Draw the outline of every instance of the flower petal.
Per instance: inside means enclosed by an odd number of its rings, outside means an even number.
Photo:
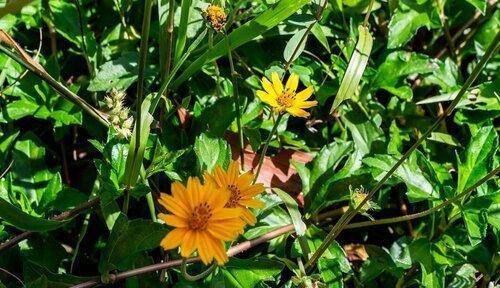
[[[197,246],[198,232],[190,230],[186,232],[181,244],[181,256],[184,257],[188,257],[196,250]]]
[[[213,216],[209,219],[214,220],[221,220],[233,218],[236,218],[240,216],[242,212],[241,211],[239,208],[223,208],[213,211]]]
[[[257,221],[257,220],[255,216],[249,209],[245,209],[242,215],[242,219],[247,223],[252,226],[254,226]]]
[[[265,207],[265,203],[263,201],[251,198],[247,198],[245,199],[241,199],[239,202],[239,204],[247,207],[256,208],[261,208]]]
[[[238,231],[232,231],[221,225],[209,225],[209,226],[207,230],[212,236],[218,239],[225,241],[231,241],[235,240],[238,235]]]
[[[190,209],[183,204],[182,201],[177,201],[178,199],[166,194],[162,194],[158,201],[163,207],[172,213],[180,217],[187,218],[188,218]]]
[[[158,216],[160,219],[164,221],[167,225],[179,228],[183,228],[188,227],[188,223],[186,219],[179,217],[175,215],[167,214],[160,213]]]
[[[305,118],[309,116],[310,114],[307,112],[299,108],[295,107],[292,107],[285,110],[293,116],[298,117],[303,117]]]
[[[309,98],[313,93],[314,92],[314,88],[311,86],[308,87],[300,92],[296,94],[296,100],[301,101],[303,101]]]
[[[315,101],[306,101],[300,102],[295,105],[299,108],[305,109],[303,108],[309,108],[317,106],[318,102],[314,100]]]
[[[263,77],[261,81],[264,89],[271,97],[276,98],[277,96],[273,86],[271,82],[265,77]]]
[[[213,251],[214,257],[217,262],[219,265],[223,265],[224,263],[228,262],[228,257],[224,247],[224,245],[222,241],[210,237],[210,239],[208,243],[210,243],[211,249]]]
[[[188,229],[182,228],[176,228],[168,233],[163,239],[160,244],[163,248],[165,250],[173,249],[174,248],[178,247],[181,243],[187,230]]]
[[[283,85],[279,76],[277,72],[272,72],[271,77],[275,93],[277,94],[275,95],[279,95],[283,93]]]
[[[261,90],[257,90],[259,91],[256,91],[256,95],[258,96],[261,101],[273,107],[277,107],[278,105],[277,101],[276,103],[276,99],[275,95],[274,98],[272,95]]]
[[[248,187],[246,189],[242,189],[241,192],[243,196],[254,196],[260,194],[264,191],[264,187],[263,184],[259,183]]]
[[[172,183],[171,188],[172,196],[176,199],[177,199],[184,204],[183,206],[188,208],[192,208],[188,198],[187,199],[187,194],[186,187],[181,183],[177,181],[176,181]]]
[[[205,265],[207,265],[211,263],[213,259],[213,255],[210,252],[211,249],[207,246],[211,244],[209,243],[208,243],[210,235],[206,232],[203,232],[199,234],[199,244],[198,249],[199,255],[202,261]]]
[[[292,92],[295,92],[297,89],[299,80],[299,76],[296,74],[292,73],[289,77],[287,81],[285,86],[285,90]]]

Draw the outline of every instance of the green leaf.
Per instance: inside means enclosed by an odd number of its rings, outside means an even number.
[[[137,71],[138,54],[134,52],[130,52],[115,60],[106,62],[100,67],[98,72],[95,77],[96,78],[91,79],[90,83],[87,89],[92,92],[97,91],[109,91],[113,88],[121,90],[125,90],[133,83],[137,80]]]
[[[68,222],[66,221],[57,221],[49,220],[32,216],[22,211],[18,208],[13,205],[2,198],[0,198],[0,218],[4,220],[6,224],[7,223],[21,230],[26,231],[30,231],[41,232],[53,230],[58,228],[62,226]]]
[[[388,26],[389,31],[387,48],[391,49],[400,47],[406,44],[416,33],[418,29],[425,26],[429,29],[432,28],[436,28],[440,26],[437,9],[433,6],[433,1],[424,1],[400,0],[398,8],[392,16]]]
[[[420,285],[423,287],[433,287],[437,288],[444,287],[444,279],[445,281],[444,269],[440,266],[436,264],[432,256],[431,249],[431,244],[428,239],[421,238],[414,241],[409,247],[410,251],[411,258],[414,263],[419,263],[421,270],[421,281]]]
[[[215,102],[214,104],[203,110],[200,116],[194,119],[191,131],[192,135],[196,135],[200,133],[204,133],[212,137],[222,137],[224,133],[231,124],[235,118],[234,100],[230,97],[223,97]]]
[[[221,266],[219,272],[213,279],[210,287],[223,287],[246,288],[262,287],[257,284],[267,281],[274,281],[275,277],[280,273],[284,266],[281,262],[263,258],[256,257],[251,259],[245,259],[231,258],[229,262],[223,266]]]
[[[194,146],[194,150],[198,159],[202,171],[211,171],[218,165],[224,168],[228,166],[231,159],[231,151],[230,147],[226,141],[222,139],[210,138],[206,134],[202,134],[196,138]]]
[[[354,51],[352,55],[347,69],[342,80],[340,87],[330,110],[332,114],[339,106],[342,102],[353,97],[355,93],[366,67],[371,51],[373,44],[373,38],[369,32],[368,28],[360,25],[358,28],[359,37]]]
[[[500,202],[500,192],[489,194],[472,198],[469,202],[462,206],[462,213],[469,238],[469,240],[473,246],[478,244],[486,237],[487,225],[491,218],[491,223],[498,228],[499,220],[497,207]]]
[[[278,188],[273,188],[273,190],[280,198],[285,204],[289,213],[295,228],[295,232],[300,236],[304,235],[305,231],[306,231],[307,227],[303,220],[297,203],[295,199],[291,197],[288,193]]]
[[[262,14],[242,25],[233,31],[226,37],[225,37],[210,49],[197,58],[194,62],[189,65],[184,71],[172,84],[173,90],[177,87],[191,76],[200,70],[203,65],[217,59],[222,56],[227,54],[228,44],[232,51],[233,50],[261,35],[266,31],[274,27],[293,14],[303,6],[311,1],[308,0],[282,0],[269,9],[265,10]]]
[[[410,202],[415,202],[429,200],[430,198],[439,199],[439,194],[432,184],[424,175],[424,174],[417,164],[417,158],[416,154],[412,154],[394,173],[393,175],[403,182],[408,187],[407,195]],[[387,155],[376,155],[373,157],[368,157],[363,159],[363,163],[373,168],[377,168],[372,172],[376,180],[381,178],[393,167],[397,160],[397,158]]]
[[[484,15],[486,11],[487,5],[488,0],[466,0],[467,2],[471,4],[475,7]]]
[[[473,135],[471,140],[465,151],[465,155],[463,162],[458,158],[458,181],[456,193],[460,193],[475,183],[489,172],[492,160],[492,155],[494,155],[498,148],[498,137],[494,127],[492,126],[486,126],[481,128]]]
[[[167,229],[165,225],[142,219],[128,220],[124,214],[121,214],[114,226],[99,260],[99,270],[102,275],[107,275],[110,270],[117,269],[123,270],[130,269],[140,252],[145,251],[159,247],[160,242],[167,233]]]
[[[286,62],[292,62],[300,56],[300,55],[303,51],[307,42],[308,35],[305,33],[309,33],[309,30],[306,28],[300,30],[292,36],[286,45],[283,53],[283,57]]]

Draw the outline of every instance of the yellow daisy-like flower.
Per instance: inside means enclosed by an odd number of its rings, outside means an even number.
[[[299,76],[292,73],[289,77],[284,87],[277,73],[273,72],[271,76],[272,83],[265,77],[262,78],[262,84],[264,91],[260,90],[256,92],[257,96],[264,102],[271,106],[276,111],[280,113],[285,112],[285,111],[296,117],[307,117],[310,115],[305,109],[313,107],[317,105],[317,101],[305,101],[310,98],[314,91],[313,87],[311,86],[300,92],[296,93],[299,81]]]
[[[215,258],[219,265],[226,263],[228,260],[224,245],[224,241],[233,241],[243,232],[244,222],[241,218],[242,209],[234,208],[226,208],[225,206],[230,196],[225,193],[218,193],[214,185],[210,183],[202,184],[198,178],[189,178],[186,187],[178,182],[174,182],[171,187],[172,195],[162,194],[159,203],[173,214],[165,214],[161,213],[157,216],[167,224],[174,227],[161,242],[161,246],[166,250],[175,248],[180,246],[182,257],[188,257],[195,251],[197,251],[203,263],[207,265]]]
[[[225,192],[224,194],[229,195],[229,199],[225,207],[230,208],[241,208],[242,212],[241,218],[248,224],[253,225],[256,223],[256,218],[248,208],[262,208],[265,206],[264,202],[253,198],[264,191],[264,187],[263,184],[252,184],[254,175],[249,171],[241,175],[240,176],[238,161],[231,161],[231,162],[227,171],[225,171],[219,166],[216,167],[213,174],[205,173],[205,183],[211,183],[219,189]]]

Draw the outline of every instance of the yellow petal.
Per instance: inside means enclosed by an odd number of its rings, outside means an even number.
[[[314,100],[315,101],[306,101],[300,102],[295,105],[299,108],[305,109],[303,108],[309,108],[317,106],[318,102]]]
[[[264,89],[271,97],[276,98],[277,96],[273,86],[271,82],[265,77],[263,77],[261,82]]]
[[[226,174],[220,166],[218,166],[215,168],[214,177],[219,187],[226,187],[227,185]]]
[[[277,72],[272,72],[271,77],[275,93],[278,95],[282,94],[283,92],[283,85],[279,76]]]
[[[238,162],[234,161],[231,161],[230,165],[229,165],[227,173],[228,175],[228,179],[227,184],[235,184],[237,179],[239,175],[239,167]]]
[[[183,228],[176,228],[168,233],[163,239],[160,244],[163,248],[165,250],[173,249],[174,248],[178,247],[183,239],[184,236],[187,231],[187,229]]]
[[[292,73],[289,77],[286,83],[285,90],[292,92],[295,92],[297,89],[299,80],[299,76],[296,74]]]
[[[167,225],[175,227],[182,228],[188,227],[188,223],[187,220],[182,218],[175,215],[159,213],[161,214],[158,215],[160,219],[164,221]]]
[[[195,207],[200,203],[201,197],[199,187],[200,189],[201,184],[198,178],[194,177],[190,177],[188,178],[187,187],[187,191],[190,196],[192,206]]]
[[[241,199],[239,202],[239,204],[247,207],[256,208],[261,208],[265,207],[265,203],[263,201],[251,198],[246,198],[248,199]]]
[[[303,101],[307,99],[313,94],[314,90],[315,89],[311,86],[308,87],[302,91],[296,94],[296,100],[301,101]]]
[[[254,226],[257,221],[256,217],[253,214],[250,210],[246,209],[245,209],[242,215],[243,220],[247,223],[252,226]]]
[[[253,181],[254,176],[252,172],[250,171],[249,171],[245,173],[239,176],[239,177],[236,184],[239,187],[246,187],[250,186],[252,181]]]
[[[276,103],[276,99],[275,95],[274,97],[267,93],[261,90],[257,90],[259,91],[256,91],[256,95],[258,96],[261,101],[273,107],[277,107],[278,105],[277,101]]]
[[[309,116],[310,114],[307,112],[299,108],[293,107],[287,109],[285,110],[293,116],[298,117],[303,117],[305,118]]]

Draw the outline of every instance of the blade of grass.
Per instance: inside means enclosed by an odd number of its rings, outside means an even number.
[[[305,266],[306,269],[311,269],[316,262],[340,233],[344,228],[361,209],[385,183],[391,176],[403,163],[411,154],[445,119],[449,115],[450,115],[465,93],[479,75],[493,55],[496,53],[499,47],[500,35],[498,31],[495,37],[487,49],[484,55],[480,61],[475,67],[460,90],[456,97],[447,109],[445,113],[441,114],[432,126],[424,133],[420,137],[405,153],[398,161],[384,176],[359,204],[355,209],[350,209],[345,213],[342,216],[328,234],[323,242],[310,259]]]
[[[222,38],[219,42],[214,45],[213,48],[205,52],[186,68],[183,72],[172,84],[172,88],[176,88],[194,74],[200,70],[203,65],[219,58],[227,53],[227,45],[229,43],[232,50],[244,44],[261,35],[266,31],[274,27],[293,14],[306,4],[310,2],[310,0],[281,0],[281,1],[252,20],[244,24],[233,31],[226,37]]]
[[[363,26],[358,26],[359,38],[355,49],[352,55],[347,69],[341,82],[338,92],[330,111],[330,115],[334,112],[344,100],[352,98],[359,83],[366,67],[373,44],[373,39],[367,28]]]
[[[174,59],[174,63],[177,63],[180,59],[184,50],[186,44],[187,36],[187,30],[189,19],[191,8],[192,0],[181,0],[181,13],[179,21],[179,25],[177,31],[176,43],[175,48]]]

